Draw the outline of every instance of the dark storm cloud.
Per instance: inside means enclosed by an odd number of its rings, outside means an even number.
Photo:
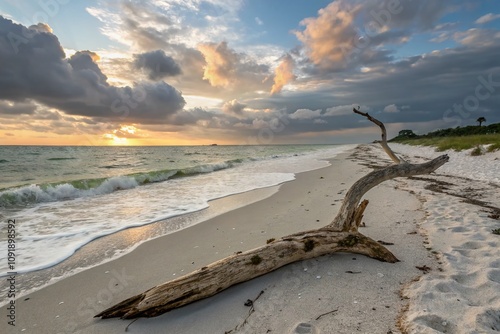
[[[365,22],[369,22],[373,21],[379,24],[380,26],[385,25],[391,28],[407,28],[411,27],[417,30],[429,30],[434,28],[435,24],[450,8],[451,0],[443,0],[439,1],[431,0],[421,0],[417,1],[409,0],[376,0],[374,1],[364,2],[363,9],[363,15]]]
[[[408,58],[397,62],[375,64],[364,71],[352,70],[339,72],[325,84],[326,75],[313,77],[297,82],[298,88],[294,93],[244,101],[250,109],[284,109],[287,126],[280,134],[320,132],[350,128],[368,127],[373,125],[362,121],[354,114],[333,112],[336,106],[362,105],[363,110],[375,115],[388,124],[405,124],[408,128],[413,123],[425,132],[439,128],[472,125],[478,117],[484,116],[490,122],[500,122],[500,114],[498,108],[500,104],[500,70],[497,59],[500,59],[500,39],[495,39],[491,33],[487,42],[483,39],[484,34],[472,30],[467,36],[459,36],[467,41],[463,46]],[[316,85],[317,89],[300,91],[301,84],[305,88]],[[400,112],[385,112],[390,104]],[[302,117],[291,116],[301,109]]]
[[[210,121],[214,117],[214,113],[213,113],[202,108],[195,108],[188,110],[184,110],[173,115],[169,119],[169,124],[182,126],[185,125],[195,125],[199,121]]]
[[[18,102],[16,103],[4,101],[0,101],[0,115],[21,115],[23,114],[30,115],[34,114],[37,108],[34,104],[27,102]]]
[[[175,61],[172,57],[167,56],[163,50],[158,50],[139,54],[134,56],[135,59],[133,64],[135,68],[145,70],[148,74],[149,79],[154,80],[158,80],[168,76],[173,76],[181,74],[181,68]]]
[[[32,98],[36,99],[41,97],[56,98],[75,97],[82,93],[77,84],[72,81],[70,69],[67,62],[61,60],[66,56],[56,36],[50,33],[26,28],[0,16],[0,98],[12,100],[23,100],[27,98]]]
[[[65,54],[56,36],[45,29],[28,29],[0,16],[0,87],[0,100],[21,101],[32,99],[51,107],[55,107],[68,114],[94,117],[103,120],[115,120],[144,123],[167,122],[168,117],[183,108],[185,102],[180,92],[164,82],[152,83],[138,83],[131,87],[117,87],[110,85],[97,64],[98,55],[89,51],[78,52],[69,59],[65,59]]]

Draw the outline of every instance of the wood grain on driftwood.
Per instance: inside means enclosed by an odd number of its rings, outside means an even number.
[[[230,256],[177,279],[166,282],[121,302],[99,313],[96,317],[106,318],[119,317],[127,319],[141,317],[154,317],[171,310],[214,295],[236,284],[247,281],[270,272],[291,263],[337,252],[347,252],[365,255],[378,260],[393,263],[399,261],[389,250],[376,241],[358,232],[365,208],[368,204],[367,200],[360,202],[365,193],[382,182],[398,177],[405,177],[431,173],[448,161],[448,155],[443,155],[423,164],[410,164],[397,157],[387,144],[385,126],[379,121],[367,114],[354,109],[356,113],[364,116],[381,127],[383,140],[379,142],[389,156],[396,164],[370,172],[354,183],[346,194],[340,211],[330,224],[320,229],[302,232],[280,238],[258,248]]]

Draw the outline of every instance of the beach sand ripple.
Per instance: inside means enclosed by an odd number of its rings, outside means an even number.
[[[441,169],[424,180],[420,179],[409,180],[407,188],[416,191],[422,202],[427,216],[421,226],[422,233],[428,236],[428,248],[441,264],[439,270],[422,276],[419,281],[407,288],[404,293],[411,300],[404,322],[409,333],[462,333],[466,334],[495,333],[500,330],[500,238],[491,231],[499,227],[500,222],[492,217],[500,202],[500,186],[496,183],[469,178],[475,174],[465,175],[469,167],[478,170],[479,161],[475,161],[475,166],[469,166],[462,160],[458,165],[458,169],[453,172],[453,163],[462,156],[451,152],[450,161],[444,173]],[[411,148],[406,151],[410,156]],[[490,159],[486,156],[479,159]]]

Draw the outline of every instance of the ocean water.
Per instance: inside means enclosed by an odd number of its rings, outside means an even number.
[[[78,147],[0,146],[0,216],[2,223],[0,230],[0,249],[7,249],[7,219],[16,219],[16,271],[21,274],[50,267],[63,261],[84,245],[95,239],[127,228],[149,224],[172,217],[197,211],[208,207],[210,200],[248,191],[280,184],[294,179],[295,173],[321,168],[329,164],[324,160],[355,147],[352,145],[279,145],[275,146],[203,146],[175,147]],[[0,277],[8,273],[6,252],[0,252]]]

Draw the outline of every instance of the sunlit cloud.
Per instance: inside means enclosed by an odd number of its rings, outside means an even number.
[[[201,44],[198,46],[198,50],[203,53],[206,63],[204,67],[204,74],[203,79],[209,81],[212,86],[217,86],[226,87],[230,85],[233,79],[236,64],[238,60],[238,55],[233,51],[229,49],[226,42],[222,42],[218,44],[213,43]]]
[[[101,137],[108,141],[113,145],[129,145],[129,139],[140,138],[146,137],[144,135],[139,133],[139,129],[133,125],[121,125],[120,128],[113,130],[112,132],[106,133]]]
[[[352,106],[380,114],[388,124],[432,124],[443,124],[443,112],[473,93],[479,77],[496,71],[500,35],[495,7],[488,6],[466,14],[464,8],[450,5],[450,0],[403,1],[389,16],[390,0],[336,0],[323,7],[316,2],[298,2],[311,16],[290,15],[296,20],[283,20],[279,15],[271,22],[267,13],[259,12],[254,2],[241,0],[95,0],[87,11],[103,36],[96,36],[104,44],[94,49],[87,45],[89,38],[69,40],[56,16],[50,22],[55,31],[48,26],[31,22],[22,29],[4,20],[0,27],[4,34],[29,29],[37,36],[23,45],[22,52],[14,54],[11,47],[2,47],[0,37],[0,127],[2,138],[18,137],[20,133],[36,138],[46,137],[61,143],[71,136],[79,136],[79,140],[108,145],[168,144],[213,142],[240,143],[242,138],[258,135],[258,131],[271,128],[281,120],[286,120],[287,127],[275,136],[276,143],[295,139],[328,140],[334,134],[354,136],[367,125],[352,115]],[[468,118],[484,116],[489,120],[495,120],[499,97],[492,93]],[[266,10],[289,8],[278,1],[275,7]],[[15,5],[25,1],[8,0]],[[334,130],[354,128],[352,132]],[[465,126],[469,119],[459,119]]]
[[[354,24],[355,15],[361,6],[355,6],[351,3],[344,1],[336,1],[329,4],[326,8],[319,10],[318,17],[305,19],[300,23],[305,27],[304,31],[296,31],[295,35],[305,46],[309,57],[314,64],[325,67],[343,67],[347,57],[354,47],[354,42],[358,37]]]
[[[264,88],[263,81],[269,74],[269,66],[259,63],[244,53],[239,53],[228,47],[228,43],[224,41],[219,43],[207,43],[198,45],[198,49],[203,55],[205,62],[203,69],[203,79],[208,81],[212,87],[221,87],[231,91],[236,90],[243,92],[253,91]]]
[[[296,77],[293,72],[294,66],[294,60],[290,55],[286,55],[278,66],[275,70],[274,83],[271,89],[271,94],[275,94],[281,92],[282,88],[287,84],[291,82],[296,79]]]
[[[315,110],[305,109],[299,109],[290,115],[291,120],[292,119],[296,119],[300,120],[311,119],[316,118],[321,116],[322,109]]]
[[[482,16],[475,21],[476,24],[484,24],[490,22],[494,20],[500,19],[500,14],[497,14],[489,13]]]
[[[400,112],[400,110],[397,106],[396,104],[391,104],[386,106],[385,106],[383,110],[386,113],[396,113]]]
[[[203,96],[189,95],[183,95],[183,96],[186,101],[185,109],[187,110],[197,108],[216,108],[221,106],[223,102],[223,100],[222,99]]]

